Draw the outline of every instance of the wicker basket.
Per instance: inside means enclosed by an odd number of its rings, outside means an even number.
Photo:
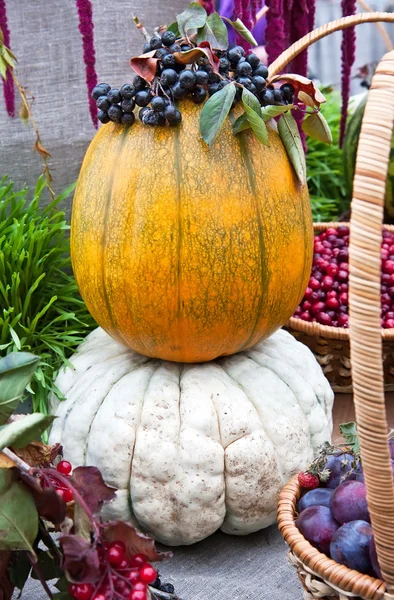
[[[380,324],[380,251],[384,196],[394,117],[394,50],[384,56],[377,69],[369,92],[359,142],[353,191],[349,258],[350,349],[355,407],[368,502],[379,562],[384,581],[357,572],[337,563],[321,553],[305,540],[295,525],[296,504],[300,493],[297,477],[290,481],[281,493],[278,511],[279,529],[290,548],[289,559],[296,568],[305,590],[304,599],[321,598],[342,600],[348,597],[359,597],[368,600],[394,600],[394,488],[387,437],[388,429],[384,393],[384,378],[382,358],[382,336]],[[335,22],[309,35],[290,49],[289,54],[278,61],[280,68],[302,48],[323,35],[337,29]],[[348,332],[338,332],[339,338]],[[348,19],[348,23],[359,22]]]
[[[349,329],[344,329],[337,327],[324,326],[316,322],[307,322],[292,317],[287,326],[288,331],[298,340],[310,348],[317,359],[332,387],[335,392],[352,392],[350,353]],[[386,391],[394,391],[394,330],[381,329],[383,352],[384,383]],[[320,223],[314,224],[315,235],[331,227],[335,228],[341,225],[350,225],[347,223]],[[384,225],[385,229],[394,231],[394,225]]]

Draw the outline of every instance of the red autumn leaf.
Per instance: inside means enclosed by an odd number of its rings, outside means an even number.
[[[279,74],[270,79],[268,83],[272,84],[278,81],[285,83],[289,83],[293,85],[295,89],[296,96],[300,90],[306,94],[311,97],[316,107],[319,107],[321,104],[326,102],[326,98],[324,96],[311,80],[303,76],[296,74]]]
[[[66,504],[61,496],[52,488],[42,488],[37,478],[27,472],[20,470],[18,475],[25,485],[29,487],[30,492],[33,497],[39,516],[55,525],[59,525],[65,520],[67,509]]]
[[[159,59],[154,57],[156,50],[151,50],[153,51],[147,53],[140,56],[135,57],[130,60],[130,64],[133,70],[140,76],[150,83],[155,78],[156,72],[157,63]]]
[[[103,535],[108,542],[117,541],[122,541],[126,547],[126,552],[129,558],[136,554],[141,553],[145,555],[149,561],[160,561],[172,557],[172,552],[161,552],[156,549],[155,542],[152,538],[133,527],[130,523],[118,521],[112,521],[103,525]]]
[[[103,503],[108,502],[116,498],[116,489],[106,485],[98,468],[94,467],[78,467],[74,469],[71,480],[73,484],[91,510],[93,514],[98,514],[102,507]]]
[[[82,582],[87,583],[93,583],[97,582],[100,576],[100,563],[97,548],[92,545],[91,542],[82,537],[75,535],[63,535],[58,539],[63,553],[63,567],[67,573],[67,578],[74,583]]]
[[[219,73],[220,61],[213,51],[209,42],[207,41],[202,41],[198,46],[204,53],[207,57],[211,65],[214,72],[214,73],[218,74]]]

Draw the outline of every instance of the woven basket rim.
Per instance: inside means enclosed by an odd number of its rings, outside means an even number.
[[[295,331],[301,332],[312,337],[319,337],[327,339],[350,340],[350,334],[349,329],[344,329],[339,327],[327,326],[322,325],[316,322],[311,322],[303,321],[298,318],[291,317],[286,325]],[[337,228],[340,226],[350,226],[349,222],[323,222],[319,223],[314,223],[313,225],[315,232],[321,231],[332,227]],[[383,329],[382,327],[381,332],[383,341],[394,341],[394,329]],[[394,232],[394,225],[383,224],[382,228]]]
[[[336,562],[318,550],[306,540],[295,524],[296,505],[300,496],[301,488],[296,474],[285,486],[280,493],[278,505],[278,529],[292,552],[302,564],[328,584],[336,588],[340,587],[351,596],[358,595],[369,600],[382,600],[387,590],[386,583],[379,579],[361,573]]]

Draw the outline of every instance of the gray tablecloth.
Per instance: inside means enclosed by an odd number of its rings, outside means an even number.
[[[286,547],[276,527],[276,525],[258,533],[243,537],[228,536],[219,532],[204,541],[189,547],[174,548],[174,557],[160,565],[160,572],[163,582],[172,582],[182,600],[302,600],[302,589],[294,569],[287,564]],[[43,600],[47,597],[38,583],[30,580],[22,595],[23,600]]]

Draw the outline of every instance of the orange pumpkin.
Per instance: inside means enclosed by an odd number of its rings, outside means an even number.
[[[130,128],[110,123],[100,129],[88,149],[79,177],[73,205],[71,243],[73,267],[81,293],[93,317],[116,340],[144,355],[179,362],[207,361],[219,356],[232,354],[252,346],[282,326],[293,313],[302,297],[308,281],[312,257],[312,221],[307,188],[300,185],[292,168],[280,137],[273,129],[269,129],[270,147],[265,147],[249,130],[235,136],[228,118],[212,149],[201,140],[199,129],[200,107],[185,99],[182,104],[183,123],[176,128],[158,127],[151,129],[137,122]]]

